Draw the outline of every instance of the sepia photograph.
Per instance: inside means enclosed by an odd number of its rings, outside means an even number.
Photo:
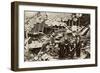
[[[64,4],[56,4],[42,3],[22,2],[12,2],[11,6],[12,6],[11,12],[12,12],[11,18],[12,16],[11,29],[12,38],[11,53],[11,68],[13,71],[17,71],[36,70],[53,69],[68,68],[87,67],[97,66],[97,7],[95,6],[74,5]]]
[[[24,61],[44,61],[61,60],[78,59],[87,59],[91,58],[91,56],[90,51],[91,53],[90,44],[90,25],[90,14],[79,13],[55,12],[37,11],[24,11]]]

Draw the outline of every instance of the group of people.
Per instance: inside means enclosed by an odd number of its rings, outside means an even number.
[[[81,39],[79,35],[75,36],[74,37],[72,33],[69,33],[65,34],[61,34],[63,36],[57,36],[59,37],[55,36],[54,37],[54,33],[51,37],[51,41],[50,39],[51,43],[50,44],[55,47],[53,48],[54,52],[56,50],[57,51],[58,49],[58,55],[59,57],[57,58],[62,59],[72,59],[76,57],[80,57],[80,53],[82,53],[80,51],[82,46],[81,45],[82,42],[80,41]],[[57,33],[59,34],[61,33]],[[56,39],[56,37],[57,37],[57,38]]]
[[[58,54],[58,59],[75,59],[83,57],[84,58],[90,58],[90,54],[89,51],[85,51],[88,49],[84,48],[88,45],[86,45],[87,41],[82,40],[80,35],[77,34],[77,32],[73,32],[69,33],[63,32],[59,33],[53,32],[51,35],[50,43],[49,46],[51,44],[53,46],[53,50],[56,51],[54,52]],[[85,55],[84,57],[82,56]]]

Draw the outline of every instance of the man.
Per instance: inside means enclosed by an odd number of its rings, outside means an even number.
[[[76,37],[77,41],[76,39],[76,57],[80,57],[80,53],[82,52],[80,52],[81,48],[81,44],[80,37],[78,34]]]
[[[59,49],[60,47],[59,54],[59,59],[64,59],[65,57],[65,47],[64,49],[65,45],[65,44],[61,42],[60,44],[59,42]]]
[[[76,48],[76,40],[75,35],[74,37],[72,33],[67,33],[67,39],[65,41],[66,54],[66,57],[70,59],[73,59],[75,54]]]

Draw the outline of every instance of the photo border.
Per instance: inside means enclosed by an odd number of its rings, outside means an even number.
[[[24,2],[14,1],[16,2],[12,2],[11,5],[11,70],[16,71],[23,71],[34,70],[38,70],[53,69],[68,68],[87,67],[97,66],[97,39],[98,41],[97,36],[97,7],[95,6],[89,6],[79,5],[75,5],[61,4],[57,4],[43,3]],[[19,57],[18,59],[19,51],[18,53],[19,49],[18,48],[19,44],[18,46],[19,42],[18,44],[19,40],[19,36],[18,38],[19,34],[19,31],[18,33],[19,27],[18,29],[19,25],[18,22],[19,22],[18,18],[19,12],[18,14],[19,10],[19,5],[28,5],[43,6],[57,7],[61,7],[66,8],[66,7],[71,8],[77,8],[90,9],[94,9],[95,11],[95,45],[96,43],[95,48],[95,64],[91,64],[77,65],[73,65],[67,66],[69,65],[62,66],[58,66],[46,67],[42,67],[28,68],[19,68],[19,61],[18,63],[19,59],[18,61]]]

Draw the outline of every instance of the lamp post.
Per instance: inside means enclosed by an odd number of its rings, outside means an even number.
[[[76,16],[78,19],[78,24],[81,28],[80,17],[82,17],[82,14],[81,13],[77,13]]]
[[[72,27],[74,23],[75,14],[72,14]]]

